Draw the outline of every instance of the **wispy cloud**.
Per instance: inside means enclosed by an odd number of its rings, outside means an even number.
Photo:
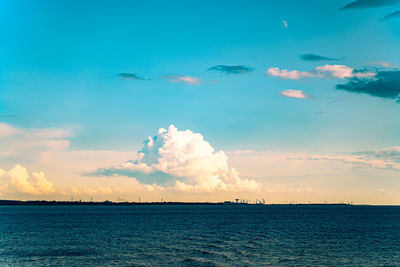
[[[17,114],[3,114],[5,115],[0,115],[0,118],[5,119],[11,119],[19,117],[19,115]]]
[[[384,98],[393,99],[400,101],[400,70],[394,71],[381,71],[377,72],[376,76],[368,78],[361,79],[357,77],[351,78],[349,82],[345,84],[336,85],[336,89],[343,90],[354,93],[362,93],[367,94],[373,96]]]
[[[369,62],[368,65],[377,66],[379,66],[387,68],[393,68],[398,67],[394,64],[392,64],[388,62],[384,61],[375,61],[373,62]]]
[[[372,72],[356,70],[352,68],[345,65],[326,65],[322,66],[319,66],[315,69],[318,76],[324,77],[327,78],[340,78],[338,79],[350,78],[354,77],[361,78],[372,77],[376,75],[374,72]]]
[[[310,53],[308,54],[299,55],[300,59],[307,61],[333,61],[340,60],[337,58],[332,58],[318,55]]]
[[[285,79],[291,79],[295,80],[307,77],[315,77],[315,74],[314,74],[310,72],[298,71],[296,70],[290,71],[286,69],[281,69],[273,67],[272,67],[267,70],[267,75],[279,77]]]
[[[378,8],[377,7],[389,6],[395,4],[400,1],[398,0],[356,0],[342,7],[340,10],[355,9]]]
[[[252,68],[242,65],[236,65],[232,66],[224,65],[218,65],[211,67],[207,70],[222,72],[220,73],[229,74],[242,74],[252,72],[253,70]]]
[[[385,20],[395,18],[400,18],[400,10],[396,10],[398,11],[395,11],[387,15],[382,18],[381,19],[381,20]]]
[[[352,165],[354,167],[366,167],[380,169],[389,169],[400,170],[400,164],[392,161],[391,160],[377,159],[371,159],[365,158],[361,156],[355,155],[309,155],[307,159],[308,160],[320,160],[337,161]]]
[[[20,133],[20,130],[8,124],[0,122],[0,138],[5,138],[14,136]]]
[[[110,195],[114,193],[115,191],[115,189],[108,187],[98,186],[100,187],[94,188],[87,188],[79,189],[75,187],[72,187],[71,193],[74,195],[82,195],[91,196],[106,195]],[[122,193],[121,190],[118,190],[118,193]]]
[[[146,80],[138,76],[134,73],[119,73],[118,76],[122,78],[120,79],[127,80]]]
[[[361,78],[372,77],[376,74],[373,72],[356,70],[352,68],[345,65],[333,65],[326,64],[326,65],[317,67],[312,71],[302,71],[294,70],[290,71],[286,69],[281,69],[274,67],[269,68],[266,74],[270,76],[274,76],[279,77],[285,79],[291,79],[295,80],[308,77],[311,78],[337,78],[341,79],[354,77]]]
[[[387,169],[400,170],[400,147],[396,146],[373,151],[354,152],[350,154],[334,155],[324,155],[310,154],[307,159],[310,160],[322,160],[341,161],[345,163],[351,164],[356,167],[367,167],[379,169]]]
[[[202,80],[199,78],[189,76],[179,75],[166,75],[168,76],[163,77],[167,79],[171,82],[176,83],[183,83],[191,85],[198,85],[202,83]]]
[[[384,159],[384,160],[393,162],[400,163],[400,146],[392,146],[394,147],[389,147],[382,149],[371,151],[355,152],[354,154],[365,158],[372,159]]]
[[[17,157],[20,159],[28,157],[35,158],[40,152],[51,150],[64,150],[68,148],[70,143],[69,138],[73,137],[75,131],[78,126],[70,126],[55,128],[29,129],[24,129],[15,127],[9,124],[3,123],[0,122],[0,157]]]
[[[231,162],[239,167],[246,176],[257,177],[261,173],[263,177],[312,177],[312,176],[320,178],[326,176],[333,176],[337,178],[342,175],[344,170],[357,171],[357,169],[373,169],[395,171],[400,171],[400,147],[390,147],[383,149],[379,149],[375,151],[340,153],[328,153],[304,151],[305,152],[293,151],[265,151],[259,150],[255,151],[249,150],[228,152]],[[358,173],[361,178],[364,174]]]
[[[300,90],[292,90],[288,89],[283,91],[278,95],[289,98],[292,98],[305,99],[309,97],[302,91]]]

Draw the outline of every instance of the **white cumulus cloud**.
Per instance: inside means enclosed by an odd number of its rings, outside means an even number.
[[[201,134],[192,132],[191,130],[179,131],[174,125],[170,125],[168,130],[161,128],[156,136],[150,137],[145,141],[142,149],[138,153],[138,158],[134,161],[129,161],[123,164],[106,169],[100,169],[92,173],[92,175],[126,175],[129,173],[135,177],[144,175],[145,179],[137,179],[145,183],[154,183],[155,180],[166,187],[177,190],[194,192],[229,191],[250,191],[258,189],[258,185],[255,181],[241,178],[236,170],[228,165],[226,154],[222,151],[217,151],[205,140]]]
[[[9,192],[15,192],[28,194],[33,195],[39,195],[51,193],[54,193],[53,183],[46,178],[44,172],[32,172],[30,176],[27,169],[18,164],[8,171],[0,169],[0,191],[2,188],[2,193]]]
[[[305,99],[309,97],[302,91],[300,90],[292,90],[288,89],[283,91],[279,94],[282,96],[290,98],[294,98]]]

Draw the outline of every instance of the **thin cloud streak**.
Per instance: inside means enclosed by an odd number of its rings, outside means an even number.
[[[318,55],[310,53],[308,54],[303,54],[299,56],[300,58],[301,59],[305,61],[336,61],[341,59],[336,58],[332,58]]]
[[[342,7],[340,10],[356,9],[360,9],[375,8],[393,5],[399,2],[399,0],[356,0]]]
[[[146,80],[138,76],[134,73],[119,73],[118,76],[122,78],[120,79],[127,80]]]
[[[242,74],[252,72],[253,70],[252,68],[242,65],[236,65],[232,66],[224,65],[217,65],[212,67],[211,67],[207,70],[215,71],[226,74]]]
[[[396,10],[398,11],[395,11],[387,15],[380,19],[380,20],[384,21],[383,20],[393,19],[396,18],[400,18],[400,10]]]

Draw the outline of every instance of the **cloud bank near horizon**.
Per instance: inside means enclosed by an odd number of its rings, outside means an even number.
[[[400,171],[400,146],[392,146],[390,147],[368,151],[362,151],[347,153],[325,153],[303,152],[290,152],[268,151],[256,151],[252,150],[234,151],[229,152],[229,155],[243,158],[248,157],[261,157],[264,163],[278,159],[282,162],[286,160],[303,162],[308,161],[308,162],[319,161],[327,161],[341,163],[347,165],[353,169],[365,168]],[[281,171],[287,171],[286,169]]]
[[[0,195],[10,192],[17,192],[32,195],[40,195],[47,194],[56,192],[52,182],[48,180],[43,172],[32,172],[30,176],[27,169],[18,164],[8,171],[0,169]]]

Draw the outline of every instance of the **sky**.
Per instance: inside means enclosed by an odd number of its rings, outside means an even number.
[[[361,204],[400,204],[400,0],[270,1],[62,1],[43,1],[1,0],[0,8],[0,199],[88,200],[169,201],[224,201],[238,198],[253,201],[263,199],[268,203],[299,203],[350,202]]]

